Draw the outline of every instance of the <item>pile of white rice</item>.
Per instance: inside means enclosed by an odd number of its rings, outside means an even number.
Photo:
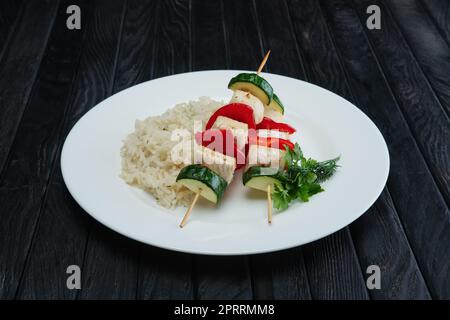
[[[159,204],[167,208],[171,208],[182,205],[188,205],[193,197],[192,192],[176,182],[176,178],[179,172],[185,165],[181,163],[174,163],[171,158],[171,150],[179,141],[171,141],[172,131],[178,129],[185,129],[193,133],[194,128],[193,121],[201,121],[204,126],[212,114],[223,104],[206,97],[200,97],[199,100],[177,105],[160,116],[149,117],[144,120],[137,120],[135,124],[135,131],[126,137],[121,151],[122,161],[122,168],[121,177],[129,184],[141,188],[154,196]]]

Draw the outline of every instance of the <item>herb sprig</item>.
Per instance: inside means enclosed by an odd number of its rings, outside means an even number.
[[[279,210],[287,209],[290,203],[295,200],[299,200],[305,202],[309,201],[310,197],[320,192],[324,191],[320,184],[331,177],[336,171],[339,166],[337,163],[340,157],[320,162],[313,159],[304,157],[303,153],[297,142],[293,150],[286,147],[286,152],[284,157],[285,165],[285,169],[279,172],[280,185],[276,185],[272,196],[274,207]]]

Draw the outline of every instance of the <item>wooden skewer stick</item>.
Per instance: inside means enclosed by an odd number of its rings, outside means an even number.
[[[259,75],[264,67],[269,57],[271,50],[269,50],[266,54],[261,63],[257,71],[258,76]]]
[[[271,187],[270,183],[267,187],[267,193],[268,211],[268,223],[271,224],[272,222],[272,206],[271,191]]]
[[[271,188],[270,183],[267,187],[267,192],[268,212],[268,223],[271,224],[272,222],[272,205],[271,192]],[[271,51],[270,49],[266,54],[261,63],[257,71],[258,76],[264,67],[270,55]]]
[[[181,228],[183,228],[187,221],[198,199],[200,195],[201,191],[200,189],[196,194],[190,206],[186,212],[179,226]]]
[[[187,221],[200,195],[201,191],[200,189],[196,194],[190,206],[186,212],[179,226],[181,228],[183,228]],[[271,198],[270,185],[268,185],[267,193],[268,201],[268,220],[270,225],[272,221],[272,202]],[[260,73],[264,67],[269,57],[271,50],[269,50],[266,54],[261,63],[257,71],[257,74],[261,74]]]

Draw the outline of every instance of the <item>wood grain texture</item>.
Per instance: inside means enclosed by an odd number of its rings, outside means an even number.
[[[251,277],[249,273],[248,262],[248,257],[231,257],[225,258],[202,256],[195,256],[194,260],[195,298],[202,299],[248,299],[252,297]],[[225,41],[224,10],[223,2],[202,1],[192,0],[192,64],[194,70],[215,69],[227,69],[230,64],[227,53],[230,48],[228,43]]]
[[[129,0],[127,7],[127,11],[124,29],[122,36],[122,43],[127,45],[121,45],[119,61],[117,68],[115,83],[115,89],[119,91],[123,90],[133,85],[150,79],[152,70],[156,60],[156,46],[157,18],[159,14],[159,9],[161,1],[151,1],[145,2],[134,0]]]
[[[377,124],[385,138],[390,151],[391,163],[391,169],[388,185],[392,198],[420,267],[433,297],[447,297],[450,286],[448,284],[449,262],[450,225],[449,216],[450,212],[431,175],[402,114],[383,75],[368,43],[362,26],[354,10],[345,1],[322,1],[322,5],[325,10],[329,24],[347,73],[350,85],[358,100],[357,105]]]
[[[240,70],[256,70],[265,54],[261,46],[258,28],[258,21],[255,10],[253,10],[253,4],[252,0],[228,0],[223,2],[224,27],[225,31],[225,39],[227,46],[227,59],[230,68]]]
[[[318,299],[367,299],[368,297],[360,267],[349,231],[346,229],[324,239],[305,246],[304,249],[312,297]],[[342,70],[334,50],[321,13],[317,1],[288,1],[288,7],[296,42],[303,59],[303,65],[309,81],[351,99],[351,93],[342,78]],[[335,255],[329,253],[336,253],[339,252],[340,261],[332,259]]]
[[[298,49],[295,42],[289,20],[287,8],[284,1],[279,1],[261,0],[259,1],[254,1],[255,5],[256,14],[258,18],[258,25],[262,40],[263,51],[272,50],[270,60],[266,65],[266,70],[273,73],[278,73],[295,78],[306,79],[306,75]]]
[[[292,249],[268,254],[252,256],[251,263],[254,291],[254,295],[255,299],[272,299],[295,300],[311,300],[311,293],[305,260],[302,247],[298,247]]]
[[[349,233],[347,228],[323,239],[304,246],[304,252],[312,298],[322,300],[361,300],[368,299],[368,295],[359,265]]]
[[[0,298],[11,298],[15,295],[35,226],[38,219],[40,207],[44,197],[49,177],[57,152],[57,143],[60,137],[60,126],[67,108],[72,82],[75,76],[81,49],[78,44],[81,39],[80,33],[69,32],[65,26],[65,12],[59,9],[56,25],[49,38],[48,47],[42,59],[40,70],[36,77],[34,88],[26,108],[7,161],[0,179],[0,202],[2,206],[0,216],[3,222],[0,226],[0,280]]]
[[[450,114],[450,73],[447,71],[450,70],[450,46],[445,40],[429,16],[425,14],[425,10],[419,0],[401,0],[392,2],[386,2],[386,8],[389,8],[398,23],[401,30],[406,39],[413,50],[419,62],[446,111]]]
[[[138,264],[138,259],[137,255],[139,250],[140,244],[118,234],[113,232],[94,220],[90,218],[89,237],[87,241],[83,266],[83,286],[78,298],[83,299],[136,299]],[[109,84],[105,90],[104,95],[104,99],[116,92],[115,83],[119,61],[120,50],[123,44],[122,37],[127,10],[128,1],[116,1],[104,8],[112,10],[111,14],[117,19],[117,27],[112,28],[110,36],[105,43],[105,48],[109,47],[112,48],[110,55],[104,57],[112,58],[107,65],[111,70],[105,79],[105,84]],[[98,4],[103,7],[103,3]]]
[[[84,265],[85,252],[90,226],[92,220],[87,215],[70,197],[62,179],[60,167],[60,161],[58,157],[51,176],[45,200],[42,205],[41,216],[35,234],[33,245],[23,277],[22,285],[19,292],[19,298],[60,298],[73,299],[78,294],[84,295],[84,288],[93,288],[92,278],[88,276],[91,265]],[[83,27],[85,35],[82,46],[83,50],[78,71],[78,75],[73,85],[73,93],[70,103],[70,108],[63,124],[63,137],[65,137],[76,121],[87,111],[110,94],[113,77],[120,25],[116,22],[120,20],[124,8],[122,1],[98,0],[94,2],[88,2],[84,9],[85,17],[91,16]],[[82,274],[82,288],[80,293],[66,288],[66,267],[73,264],[80,266]],[[111,272],[107,277],[114,279],[117,275]],[[61,147],[63,139],[57,143]]]
[[[188,71],[190,62],[189,41],[189,1],[160,1],[146,2],[133,0],[128,3],[116,75],[114,91],[122,90],[132,85],[158,77]],[[136,290],[137,299],[188,299],[193,297],[192,270],[192,256],[163,250],[140,244],[138,248],[136,265],[138,266]]]
[[[195,256],[195,263],[194,278],[196,282],[196,293],[195,298],[200,299],[251,299],[253,296],[252,292],[250,270],[247,263],[248,259],[244,257],[231,257]]]
[[[136,299],[137,285],[138,263],[137,256],[140,244],[129,239],[109,229],[97,222],[90,219],[91,224],[89,238],[86,247],[84,262],[82,269],[83,275],[82,289],[79,296],[80,299],[109,299],[132,300]]]
[[[386,220],[391,221],[392,212],[387,210],[377,210],[373,207],[364,214],[366,225],[364,232],[360,232],[359,225],[355,224],[350,226],[353,242],[357,248],[360,242],[371,244],[372,249],[363,256],[359,254],[359,261],[364,277],[368,277],[365,272],[368,266],[375,263],[379,258],[379,252],[373,248],[384,248],[386,243],[390,243],[390,254],[385,254],[383,262],[391,266],[383,278],[385,290],[369,291],[371,298],[380,299],[387,297],[394,299],[401,299],[409,297],[416,297],[420,298],[428,294],[413,254],[405,242],[405,236],[402,230],[397,228],[395,224],[382,223]],[[342,96],[355,103],[355,98],[348,84],[347,78],[327,27],[322,11],[318,2],[313,0],[305,1],[290,1],[289,5],[297,40],[309,72],[311,82],[328,89]],[[411,270],[403,274],[402,261],[411,265]],[[390,207],[381,197],[377,202],[379,207],[384,208]],[[395,286],[409,289],[406,290],[389,292],[387,289]],[[344,277],[352,273],[355,277],[355,270],[345,273],[341,273]],[[417,287],[410,285],[410,283],[417,283]],[[402,252],[401,256],[396,252]],[[343,256],[348,259],[349,255]],[[380,230],[385,231],[380,234]],[[342,238],[342,234],[338,236]]]
[[[193,70],[227,69],[227,48],[225,44],[225,32],[223,24],[224,15],[222,1],[211,1],[191,0],[192,11],[191,16],[192,66]]]
[[[358,1],[357,10],[363,22],[365,21],[365,9],[370,4],[378,4],[384,13],[383,20],[383,28],[377,32],[366,32],[376,55],[378,56],[381,67],[406,120],[444,197],[449,205],[450,201],[450,120],[414,57],[392,18],[389,11],[385,9],[381,1],[366,1]]]
[[[302,257],[297,259],[305,261],[305,274],[309,279],[309,289],[302,292],[308,298],[309,294],[324,298],[346,299],[351,297],[362,299],[367,298],[367,294],[359,265],[353,246],[351,238],[347,232],[340,236],[333,236],[303,247]],[[259,1],[256,5],[264,42],[266,46],[271,48],[273,53],[271,59],[276,55],[281,54],[282,60],[272,59],[268,65],[270,72],[285,74],[302,79],[309,79],[314,71],[305,61],[303,49],[299,45],[295,31],[297,26],[293,23],[298,21],[298,8],[293,7],[289,8],[287,2]],[[303,298],[297,296],[298,291],[293,291],[293,297],[289,291],[277,292],[277,298]],[[341,261],[334,259],[326,254],[327,251],[337,251],[341,253]],[[333,279],[336,281],[310,281],[318,279],[326,273],[329,279]],[[291,275],[284,273],[285,279],[274,279],[274,283],[288,280]],[[308,10],[308,3],[302,3],[301,12]],[[293,266],[292,272],[297,272],[299,266]],[[272,21],[277,21],[276,28],[272,26]],[[321,47],[320,52],[329,49]],[[321,65],[327,61],[318,60]],[[284,288],[288,289],[290,287],[285,285]],[[299,277],[300,282],[305,282]],[[287,112],[295,112],[294,109]],[[329,293],[336,293],[334,296]]]
[[[4,49],[9,45],[9,40],[12,38],[16,28],[18,20],[20,19],[21,13],[20,9],[22,8],[23,1],[19,0],[15,1],[4,1],[0,2],[0,61],[2,57]]]
[[[304,64],[309,81],[327,89],[353,102],[355,101],[351,91],[347,83],[345,74],[329,33],[321,10],[318,1],[314,0],[294,0],[288,1],[289,13],[291,17],[293,29],[300,52],[301,51]]]
[[[430,16],[431,16],[437,28],[440,32],[442,36],[450,47],[450,1],[434,0],[420,0],[422,5]]]
[[[366,272],[368,266],[373,265],[379,266],[381,271],[381,289],[371,290],[369,292],[372,299],[394,300],[417,299],[430,299],[431,297],[425,281],[415,259],[391,198],[387,190],[385,190],[370,211],[353,223],[350,229],[354,240],[356,249],[364,272]],[[366,274],[366,279],[369,275],[370,274]]]
[[[27,104],[41,61],[54,20],[59,2],[47,0],[39,2],[31,1],[26,3],[11,39],[8,42],[8,47],[4,50],[2,58],[0,62],[0,74],[5,76],[0,77],[0,173],[3,168],[5,162],[23,112]],[[24,50],[25,46],[29,50]]]
[[[193,275],[193,259],[192,255],[173,252],[146,245],[142,245],[140,252],[139,271],[137,294],[137,299],[174,299],[178,300],[193,299],[195,292],[195,286]]]
[[[365,278],[367,266],[374,264],[379,258],[379,251],[373,249],[379,247],[382,251],[386,243],[390,244],[393,253],[385,256],[384,262],[392,267],[386,269],[383,277],[384,289],[380,291],[369,291],[371,298],[382,299],[387,297],[395,299],[403,299],[409,297],[422,297],[427,295],[426,288],[413,254],[408,248],[403,231],[399,233],[395,225],[381,224],[380,220],[390,220],[391,211],[385,210],[375,210],[376,206],[383,208],[389,208],[384,198],[380,198],[374,206],[364,214],[366,225],[363,233],[359,231],[360,226],[356,224],[350,225],[354,246],[371,246],[371,251],[366,251],[364,256],[358,253],[359,262]],[[347,78],[327,27],[319,2],[312,0],[290,2],[291,13],[299,45],[302,51],[306,66],[311,70],[309,74],[312,82],[328,89],[342,96],[355,103],[356,100],[352,91],[348,84]],[[400,285],[407,290],[398,292],[389,292],[387,288]],[[400,267],[405,262],[412,266],[410,272],[402,273]],[[417,286],[408,285],[417,282]],[[356,239],[354,234],[359,235]]]

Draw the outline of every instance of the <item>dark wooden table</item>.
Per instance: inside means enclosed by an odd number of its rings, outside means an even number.
[[[351,1],[337,0],[253,0],[191,1],[85,0],[37,1],[1,0],[0,5],[0,299],[60,298],[65,299],[116,298],[121,299],[259,299],[263,298],[288,299],[450,299],[450,121],[450,1],[440,0]],[[74,123],[91,108],[112,94],[141,82],[175,73],[211,69],[255,69],[268,48],[273,50],[266,71],[306,80],[331,90],[353,102],[377,124],[388,143],[391,159],[391,173],[384,192],[368,212],[348,227],[328,237],[304,246],[271,254],[236,257],[210,257],[176,253],[141,244],[114,233],[88,216],[71,197],[63,182],[59,163],[62,143]],[[69,290],[66,285],[68,265],[79,265],[82,273],[82,290]],[[66,8],[73,3],[81,8],[81,30],[68,30]],[[381,30],[368,30],[366,8],[373,3],[381,8]],[[366,287],[367,269],[372,264],[381,268],[381,290],[370,290]]]

